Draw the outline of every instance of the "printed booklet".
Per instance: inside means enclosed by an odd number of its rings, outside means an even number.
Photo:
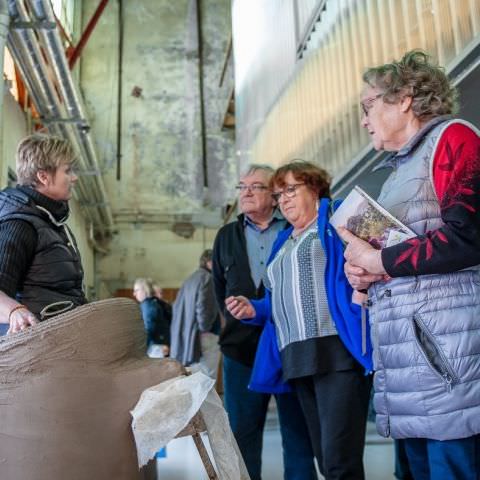
[[[391,246],[413,237],[417,235],[414,232],[403,224],[386,210],[359,187],[355,186],[354,188],[335,212],[330,219],[330,223],[336,228],[340,227],[344,227],[357,236],[368,242],[375,248],[379,249]]]

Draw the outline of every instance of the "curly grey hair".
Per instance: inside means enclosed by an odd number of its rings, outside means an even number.
[[[386,103],[395,103],[404,96],[409,96],[413,97],[412,108],[415,115],[423,121],[442,115],[458,113],[458,94],[456,88],[452,85],[443,68],[434,63],[429,55],[421,50],[416,49],[408,52],[398,61],[370,68],[363,75],[363,81],[373,88],[377,88],[384,92],[383,98]]]

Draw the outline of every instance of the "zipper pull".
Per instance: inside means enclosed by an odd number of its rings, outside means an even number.
[[[451,393],[452,389],[452,384],[453,380],[451,376],[447,373],[445,373],[442,375],[446,384],[446,389],[448,393]]]

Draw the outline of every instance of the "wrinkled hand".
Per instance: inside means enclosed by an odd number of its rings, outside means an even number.
[[[37,319],[27,308],[23,308],[14,311],[10,317],[10,326],[6,334],[15,333],[24,330],[29,327],[38,323]]]
[[[256,316],[256,311],[251,303],[246,297],[242,296],[230,296],[225,300],[225,304],[227,309],[233,317],[240,320],[243,319],[252,318]]]
[[[386,272],[383,266],[381,256],[381,251],[373,248],[370,244],[359,238],[343,227],[339,227],[337,231],[339,235],[347,244],[347,246],[344,255],[347,262],[352,265],[364,269],[367,273],[375,275],[384,275]]]
[[[381,275],[371,274],[363,268],[353,265],[348,262],[345,262],[344,267],[345,274],[351,286],[356,290],[364,290],[368,289],[371,283],[381,280],[385,280],[385,275]]]

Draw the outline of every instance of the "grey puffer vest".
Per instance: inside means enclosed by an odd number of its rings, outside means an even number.
[[[0,209],[0,222],[8,220],[17,219],[25,221],[34,227],[37,233],[37,243],[33,260],[20,288],[16,295],[16,299],[23,304],[40,319],[40,313],[45,306],[60,302],[71,302],[71,308],[84,304],[86,300],[82,287],[83,279],[83,271],[77,246],[73,235],[64,223],[54,224],[55,220],[48,211],[37,206],[29,196],[16,189],[8,189],[1,192],[2,198]]]
[[[374,347],[375,389],[374,403],[377,414],[377,429],[381,435],[396,438],[426,438],[440,440],[466,438],[480,433],[480,275],[478,266],[452,273],[395,278],[388,282],[377,282],[369,288],[372,341]],[[427,124],[410,143],[384,164],[389,164],[395,169],[385,183],[378,200],[388,211],[419,235],[443,226],[440,209],[432,182],[432,168],[435,149],[443,130],[454,121],[464,123],[458,120],[450,121],[440,118]]]

